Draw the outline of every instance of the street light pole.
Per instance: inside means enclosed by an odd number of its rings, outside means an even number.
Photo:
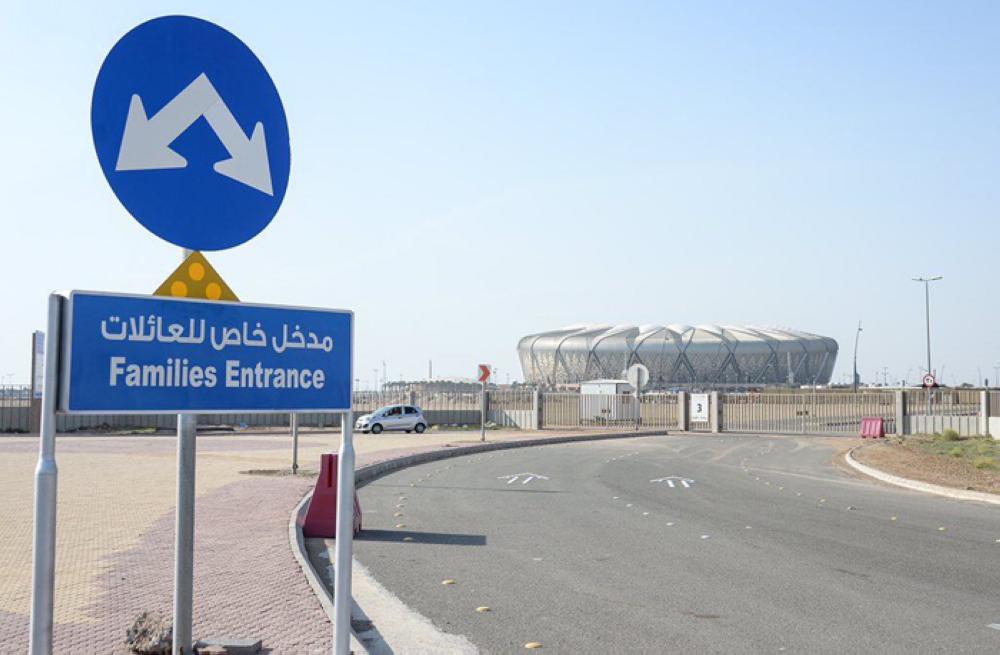
[[[923,283],[925,287],[925,312],[926,334],[927,366],[927,370],[928,374],[933,374],[931,359],[930,325],[929,312],[929,286],[930,282],[942,280],[944,276],[934,276],[936,277],[925,278],[921,277],[912,279],[914,281]]]
[[[857,355],[859,338],[862,331],[862,325],[859,319],[856,335],[854,347],[853,370],[852,387],[855,393],[857,393],[858,376],[857,371]]]
[[[935,276],[928,278],[913,278],[913,281],[924,283],[925,289],[925,312],[926,334],[927,362],[927,375],[933,375],[931,359],[930,330],[929,307],[929,286],[930,282],[942,280],[942,276]],[[930,385],[927,388],[927,411],[929,415],[933,414],[932,405],[932,389]]]

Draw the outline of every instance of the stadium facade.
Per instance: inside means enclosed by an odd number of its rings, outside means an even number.
[[[631,364],[643,363],[650,371],[649,389],[661,389],[683,386],[739,386],[828,384],[830,380],[838,351],[838,343],[831,338],[789,329],[710,325],[581,325],[524,336],[519,342],[518,351],[525,382],[546,386],[571,385],[593,379],[619,379]]]

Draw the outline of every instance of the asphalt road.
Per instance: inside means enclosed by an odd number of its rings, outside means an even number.
[[[527,642],[537,642],[549,653],[1000,653],[1000,508],[936,498],[863,480],[837,466],[835,454],[851,442],[817,438],[713,436],[670,436],[528,448],[463,457],[411,468],[381,479],[360,490],[366,528],[356,543],[356,556],[382,584],[444,631],[464,635],[485,653],[523,653]],[[505,476],[527,473],[546,476],[526,483]],[[671,475],[694,481],[685,486],[680,480],[651,482]]]

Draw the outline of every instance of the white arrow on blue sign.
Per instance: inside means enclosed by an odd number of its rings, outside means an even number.
[[[278,91],[263,65],[246,45],[225,29],[204,20],[183,16],[166,16],[143,23],[126,34],[111,50],[100,69],[95,85],[91,111],[92,131],[98,158],[109,184],[128,211],[145,227],[170,243],[194,250],[218,250],[236,246],[254,237],[268,225],[280,207],[289,180],[290,152],[287,121]]]
[[[351,409],[351,379],[353,342],[353,313],[344,311],[74,291],[70,294],[66,314],[60,383],[60,410],[72,413],[162,413],[344,411]]]

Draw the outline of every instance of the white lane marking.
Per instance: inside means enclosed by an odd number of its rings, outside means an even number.
[[[993,624],[988,624],[988,626],[986,626],[995,630],[1000,630],[1000,623],[991,623]]]
[[[508,485],[523,478],[522,484],[527,484],[533,480],[537,479],[544,480],[548,480],[549,478],[543,475],[528,472],[524,473],[512,474],[504,476],[498,476],[498,479],[506,479]]]
[[[669,488],[674,488],[678,482],[685,488],[690,488],[695,482],[695,480],[678,476],[668,476],[662,478],[649,480],[652,483],[658,483],[665,482]]]

